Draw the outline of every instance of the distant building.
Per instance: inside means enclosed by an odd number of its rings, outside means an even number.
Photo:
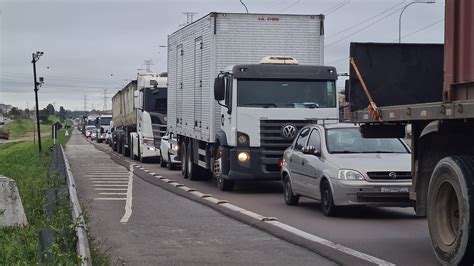
[[[0,112],[5,114],[9,112],[10,112],[10,111],[13,107],[12,105],[2,104],[0,102]]]

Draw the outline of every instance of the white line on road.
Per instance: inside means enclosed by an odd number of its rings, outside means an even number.
[[[126,188],[94,188],[94,190],[99,191],[125,191],[128,189]]]
[[[94,187],[128,187],[128,185],[116,184],[93,184]]]
[[[130,169],[129,176],[128,186],[126,202],[125,207],[125,212],[120,222],[124,224],[127,223],[132,213],[132,204],[133,196],[132,198],[133,182],[133,173],[134,165],[135,164],[131,163],[129,169]]]
[[[115,181],[105,180],[99,181],[95,180],[93,181],[92,182],[92,183],[97,184],[101,183],[106,184],[128,184],[128,181],[127,180],[123,181]]]
[[[378,265],[396,265],[386,261],[352,249],[335,243],[333,242],[319,237],[308,233],[278,221],[266,221],[266,222],[282,229],[286,231],[294,234],[304,238],[313,242],[319,243],[326,246],[361,259],[365,260]]]
[[[99,200],[108,201],[106,200],[113,201],[119,201],[126,200],[126,198],[94,198],[94,200]]]
[[[101,192],[97,194],[104,195],[127,195],[127,193],[110,192],[109,192]]]
[[[109,177],[111,178],[107,177],[103,177],[99,178],[89,178],[94,181],[95,180],[115,180],[117,181],[124,180],[128,181],[128,177],[124,178],[115,178]]]

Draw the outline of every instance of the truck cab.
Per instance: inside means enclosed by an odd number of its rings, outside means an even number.
[[[157,74],[147,73],[137,75],[137,89],[134,93],[134,104],[136,112],[136,132],[130,133],[131,141],[131,158],[143,160],[149,158],[157,159],[159,156],[159,150],[161,137],[165,134],[166,130],[167,93],[167,78]]]
[[[299,130],[307,124],[316,123],[321,120],[332,119],[335,123],[339,118],[336,85],[337,75],[335,67],[311,65],[299,65],[297,61],[290,57],[271,56],[265,58],[258,64],[234,65],[221,72],[215,80],[214,89],[215,99],[221,107],[220,118],[220,123],[216,138],[222,151],[221,170],[224,182],[232,184],[232,180],[276,180],[280,178],[280,165],[283,152],[291,143]]]

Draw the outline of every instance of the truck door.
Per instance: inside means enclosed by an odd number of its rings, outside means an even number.
[[[199,139],[201,135],[202,121],[202,54],[203,46],[202,37],[195,38],[194,51],[194,129],[196,133]]]
[[[176,126],[178,127],[182,127],[183,119],[183,103],[182,105],[183,99],[183,62],[184,54],[183,45],[181,44],[177,46],[176,61],[176,95]]]
[[[233,92],[236,91],[232,88],[238,83],[232,78],[233,77],[229,75],[224,77],[225,81],[225,105],[227,108],[221,106],[221,112],[220,121],[221,127],[226,134],[227,138],[227,142],[229,146],[236,146],[236,131],[237,117],[233,102]]]

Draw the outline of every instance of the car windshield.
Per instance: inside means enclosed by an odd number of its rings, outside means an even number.
[[[363,138],[358,128],[334,128],[332,129],[327,129],[327,133],[326,141],[329,154],[330,153],[408,153],[408,150],[399,138]]]
[[[106,126],[110,125],[110,121],[113,119],[110,117],[101,117],[100,120],[100,124],[102,125],[106,125]]]
[[[336,101],[335,82],[324,80],[260,80],[238,80],[237,98],[237,103],[239,107],[253,107],[276,108],[332,108],[336,107]]]
[[[86,128],[87,130],[91,130],[97,128],[94,126],[87,126]]]

